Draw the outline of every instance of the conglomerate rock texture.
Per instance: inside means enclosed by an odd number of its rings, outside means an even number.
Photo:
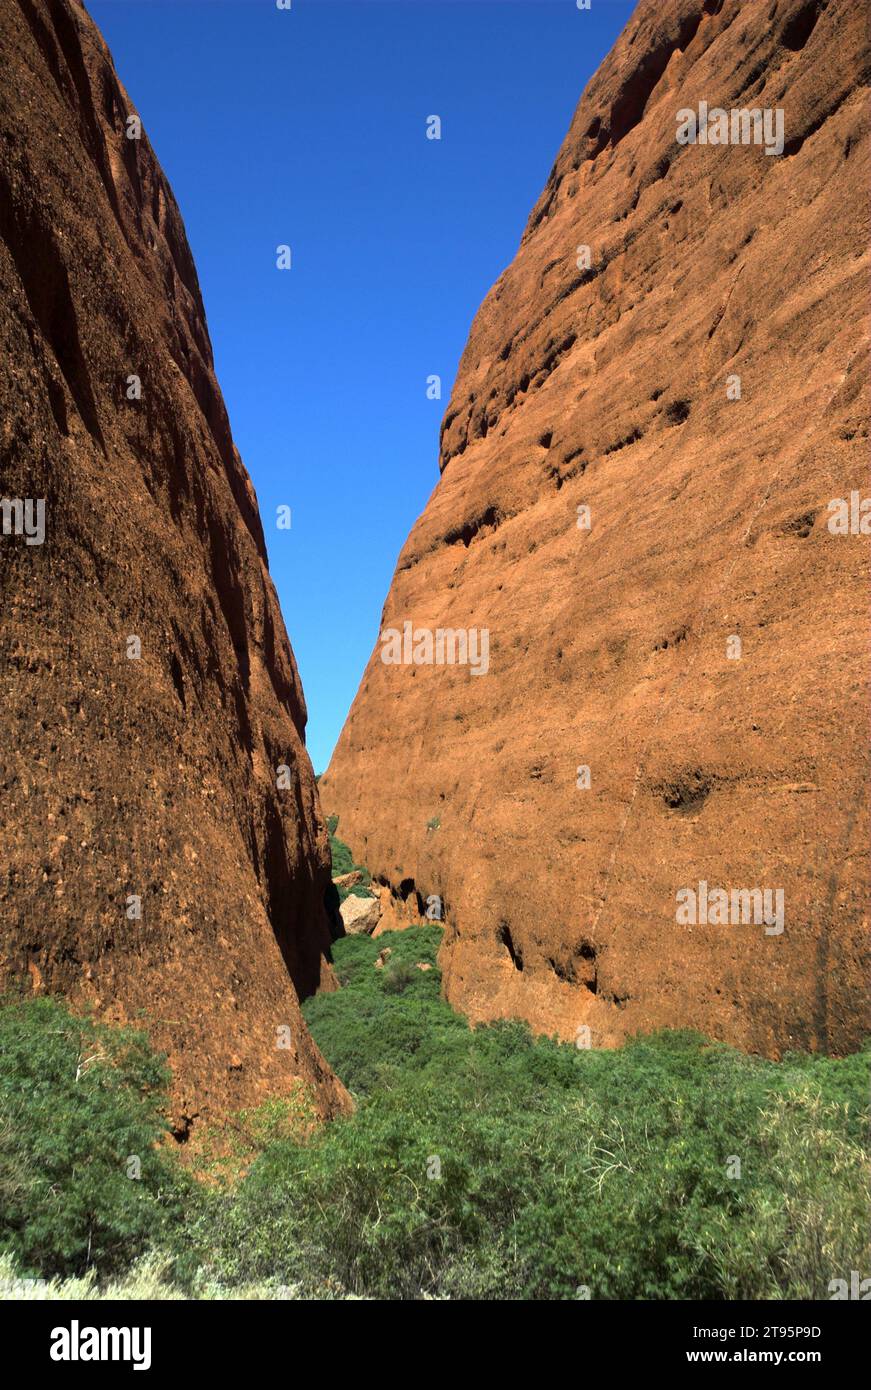
[[[868,823],[868,539],[859,533],[868,484],[869,63],[866,7],[847,0],[644,0],[585,91],[516,256],[477,312],[441,431],[441,478],[399,557],[380,628],[487,628],[491,647],[486,675],[460,665],[384,664],[377,643],[320,793],[355,855],[402,896],[442,896],[448,925],[442,957],[448,998],[475,1019],[521,1015],[537,1029],[608,1045],[637,1030],[684,1025],[774,1056],[792,1047],[840,1052],[856,1046],[864,1025]],[[677,141],[679,111],[718,108],[783,111],[783,147]],[[739,921],[678,921],[682,889],[736,890],[782,893],[782,928],[743,920],[753,899],[738,898]],[[844,534],[828,504],[854,494],[854,519]]]
[[[135,108],[119,83],[103,40],[77,0],[0,0],[0,336],[0,493],[7,502],[0,544],[2,722],[0,924],[0,974],[4,985],[63,992],[108,1018],[145,1023],[174,1066],[176,1133],[185,1138],[194,1119],[309,1083],[322,1114],[344,1107],[348,1098],[306,1032],[297,998],[331,982],[325,896],[330,854],[304,738],[306,707],[272,582],[253,488],[236,450],[215,375],[197,277],[177,205],[144,133],[133,139]],[[28,544],[13,503],[45,499],[45,542]]]

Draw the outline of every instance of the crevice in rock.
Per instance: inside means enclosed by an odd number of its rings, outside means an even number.
[[[186,707],[186,700],[182,667],[177,653],[174,650],[170,655],[169,665],[171,678],[179,700],[184,710]]]
[[[816,25],[823,7],[819,0],[807,0],[787,19],[780,33],[780,44],[792,52],[799,52],[805,47]]]
[[[499,526],[513,514],[505,514],[498,506],[490,505],[475,517],[451,528],[443,537],[443,544],[447,546],[462,544],[467,549],[478,536],[492,534]]]
[[[643,431],[637,426],[633,426],[629,432],[605,448],[602,452],[602,457],[605,457],[613,453],[621,450],[640,440],[643,436]]]
[[[62,5],[55,0],[41,0],[48,11],[59,41],[58,47],[32,0],[18,0],[25,19],[64,101],[73,113],[78,109],[80,129],[84,144],[102,182],[114,216],[125,242],[129,243],[121,215],[117,193],[107,158],[105,140],[98,121],[80,42],[74,23]],[[72,87],[65,80],[59,59],[61,55]]]
[[[832,105],[819,112],[817,116],[812,119],[804,130],[785,141],[783,153],[785,157],[792,157],[800,151],[806,141],[819,130],[840,108],[852,93],[848,91],[843,91]]]
[[[503,921],[497,930],[497,938],[507,950],[515,970],[522,972],[524,967],[523,962],[522,950],[515,945],[508,923]]]
[[[105,454],[106,448],[92,387],[89,369],[84,357],[65,261],[56,243],[54,232],[34,205],[24,208],[25,192],[12,190],[4,175],[0,174],[0,236],[7,246],[13,261],[30,310],[63,375],[84,425]],[[50,401],[57,390],[56,382],[49,390]],[[55,420],[65,417],[55,408]]]
[[[695,36],[702,18],[700,14],[686,16],[681,22],[676,37],[663,40],[656,46],[645,52],[637,67],[627,78],[622,89],[612,105],[609,119],[610,143],[615,147],[642,119],[649,100],[665,71],[672,56],[678,50],[685,51]]]
[[[423,917],[425,910],[425,903],[424,899],[416,887],[415,880],[411,877],[407,877],[400,881],[398,889],[395,893],[391,887],[391,892],[393,896],[398,896],[404,904],[408,902],[409,898],[414,897],[416,902],[419,917]]]

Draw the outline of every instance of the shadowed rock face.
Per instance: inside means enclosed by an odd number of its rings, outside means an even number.
[[[310,1083],[324,1114],[345,1104],[346,1096],[307,1034],[297,999],[330,982],[324,892],[329,880],[329,850],[303,736],[307,711],[270,575],[254,491],[234,445],[215,375],[198,282],[178,208],[146,138],[127,139],[127,117],[136,112],[85,9],[73,0],[0,0],[0,281],[2,498],[45,500],[45,543],[28,545],[11,504],[0,541],[2,712],[0,962],[4,984],[64,992],[113,1019],[144,1020],[173,1063],[178,1132],[185,1135],[194,1117],[286,1091],[298,1076]]]
[[[773,1056],[792,1046],[839,1052],[856,1046],[864,1021],[863,929],[867,898],[867,538],[830,533],[829,501],[867,495],[869,67],[863,10],[849,0],[644,0],[584,94],[516,256],[478,310],[441,431],[441,479],[399,558],[381,628],[488,628],[489,672],[475,676],[468,666],[383,664],[377,644],[320,793],[347,843],[380,879],[444,897],[449,928],[442,954],[448,997],[476,1019],[515,1014],[568,1038],[586,1023],[596,1046],[654,1026],[689,1026]],[[784,149],[677,142],[678,111],[710,107],[783,109]],[[783,926],[678,921],[679,889],[716,889],[744,889],[783,891]]]

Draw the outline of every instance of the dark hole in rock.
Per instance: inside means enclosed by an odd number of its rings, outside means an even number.
[[[186,708],[186,700],[184,686],[184,679],[181,664],[177,655],[174,651],[170,658],[170,672],[176,692],[183,708]]]
[[[820,9],[819,0],[808,0],[802,7],[786,21],[780,36],[781,44],[791,51],[800,51],[807,43],[819,17]]]
[[[497,938],[507,949],[513,965],[516,970],[523,971],[523,961],[522,952],[519,948],[515,946],[508,924],[503,922],[500,926],[497,932]]]

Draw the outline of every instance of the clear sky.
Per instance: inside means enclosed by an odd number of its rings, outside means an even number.
[[[302,678],[309,714],[307,741],[316,772],[324,771],[378,634],[381,612],[400,549],[437,481],[438,432],[471,320],[487,290],[512,258],[531,207],[541,191],[583,88],[632,13],[631,0],[592,0],[589,12],[568,0],[298,0],[285,12],[272,0],[86,0],[178,198],[199,273],[218,374],[238,447],[258,492],[272,571]],[[428,375],[442,376],[442,400],[426,399]],[[292,269],[276,269],[276,247],[291,246]],[[427,116],[441,118],[441,140],[426,139]],[[277,507],[291,507],[291,530],[276,527]]]

